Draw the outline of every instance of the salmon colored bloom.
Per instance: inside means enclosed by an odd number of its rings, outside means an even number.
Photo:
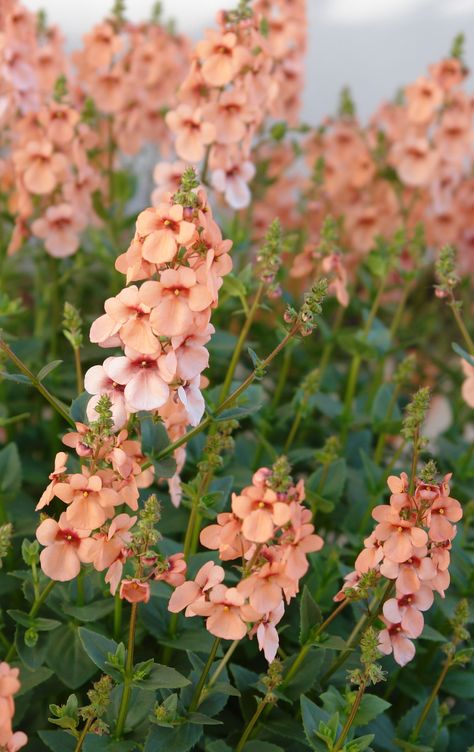
[[[395,144],[392,150],[392,157],[399,176],[403,183],[411,187],[419,187],[426,186],[433,177],[438,161],[438,155],[436,151],[431,148],[427,140],[423,138],[408,138],[406,141]]]
[[[102,571],[109,568],[121,555],[122,549],[126,548],[132,539],[131,529],[137,520],[136,516],[131,517],[126,514],[118,514],[111,522],[107,532],[100,532],[87,539],[83,544],[82,555],[82,561],[93,564],[94,568],[98,571]]]
[[[114,513],[114,507],[122,503],[119,495],[112,489],[103,486],[102,479],[97,475],[88,476],[80,473],[70,475],[67,483],[58,483],[55,487],[55,495],[69,506],[65,514],[69,524],[79,529],[91,530],[99,528],[107,519],[112,517]]]
[[[123,580],[121,583],[119,593],[120,598],[126,600],[131,603],[139,603],[141,602],[148,603],[151,597],[150,586],[148,582],[142,582],[137,579],[131,579],[129,580]]]
[[[106,313],[95,320],[91,327],[90,334],[90,341],[108,346],[108,341],[118,334],[122,343],[143,354],[155,353],[160,347],[158,339],[153,333],[149,319],[151,308],[158,300],[160,290],[159,283],[151,280],[146,282],[139,288],[134,284],[122,290],[116,297],[107,299],[104,305]]]
[[[41,567],[46,576],[53,580],[60,581],[68,581],[74,579],[80,573],[81,563],[85,561],[84,556],[86,552],[85,546],[91,530],[74,528],[67,518],[66,513],[62,513],[58,522],[52,519],[46,519],[39,526],[36,532],[36,536],[40,544],[45,547],[40,554]]]
[[[462,396],[468,406],[474,409],[474,366],[462,359],[461,363],[463,371],[464,371],[465,379],[462,386]]]
[[[209,29],[206,33],[206,39],[198,43],[196,47],[196,54],[204,60],[201,70],[204,81],[211,86],[222,87],[230,83],[240,70],[249,60],[248,52],[243,46],[238,44],[237,36],[232,32],[222,33]]]
[[[40,510],[49,504],[55,495],[55,485],[63,480],[64,477],[67,472],[66,464],[67,460],[67,454],[64,452],[60,452],[56,454],[54,468],[53,472],[49,476],[51,482],[44,491],[35,509],[36,511]]]
[[[79,235],[84,226],[81,216],[76,213],[71,205],[64,203],[47,207],[44,215],[33,222],[31,227],[33,234],[42,239],[46,249],[52,257],[63,258],[73,255],[77,250],[80,244]]]
[[[212,634],[223,639],[234,640],[242,639],[247,632],[247,626],[242,617],[241,608],[244,603],[244,597],[235,587],[229,588],[222,584],[218,584],[210,590],[209,600],[200,599],[193,603],[192,609],[196,615],[206,616],[206,628]]]
[[[169,396],[169,387],[163,377],[163,371],[160,365],[161,355],[144,355],[130,348],[125,348],[125,356],[109,358],[104,362],[104,371],[113,382],[124,386],[124,396],[128,407],[131,412],[137,412],[141,410],[154,410],[165,404]]]
[[[216,135],[216,129],[213,123],[204,120],[201,109],[192,109],[188,104],[181,104],[174,110],[169,111],[166,115],[166,122],[171,131],[176,134],[175,148],[178,155],[182,160],[194,163],[199,162],[203,159],[205,152],[205,147],[215,141]]]
[[[407,100],[407,115],[409,120],[417,125],[424,124],[432,119],[436,110],[442,102],[443,98],[443,92],[436,82],[425,77],[420,77],[412,84],[406,88],[405,93]]]
[[[164,569],[158,568],[154,574],[154,579],[163,581],[175,588],[182,585],[185,581],[185,576],[187,569],[187,565],[184,559],[184,553],[180,552],[168,557],[164,563]]]
[[[414,553],[414,549],[425,545],[428,539],[427,534],[423,529],[416,527],[413,519],[403,519],[398,512],[389,506],[383,505],[376,506],[372,513],[373,518],[379,522],[374,531],[374,533],[378,540],[383,541],[383,549],[386,556],[395,562],[401,563],[407,560]]]
[[[265,543],[274,537],[275,528],[289,523],[291,511],[287,503],[279,501],[278,496],[274,491],[268,488],[259,488],[255,486],[249,486],[243,490],[241,495],[232,494],[232,511],[239,519],[243,520],[242,532],[248,540],[257,543]]]
[[[177,269],[167,269],[162,272],[159,283],[160,287],[159,299],[156,306],[151,313],[150,318],[153,330],[158,334],[170,337],[187,334],[193,328],[194,314],[201,312],[208,308],[212,302],[211,294],[206,286],[198,283],[195,271],[189,267],[182,266]]]
[[[193,606],[196,602],[204,597],[207,592],[223,581],[225,574],[223,568],[211,561],[209,561],[200,568],[196,575],[195,579],[186,581],[178,586],[172,594],[167,608],[172,612],[176,613],[185,609],[185,616],[195,616]]]
[[[162,264],[173,260],[181,246],[187,246],[193,241],[196,231],[194,224],[184,219],[183,207],[177,204],[171,205],[164,203],[155,208],[149,208],[139,214],[137,220],[137,232],[143,239],[142,254],[144,259],[155,264]]]
[[[381,653],[388,655],[393,652],[394,659],[400,666],[404,666],[414,658],[415,654],[415,647],[410,638],[417,638],[422,633],[417,629],[413,630],[409,628],[404,628],[401,623],[393,623],[383,618],[386,628],[379,633],[379,642],[378,647]]]
[[[238,210],[245,208],[250,204],[251,198],[251,194],[248,184],[255,175],[256,169],[252,162],[248,161],[244,161],[240,163],[234,162],[230,164],[224,169],[220,168],[213,170],[211,178],[212,184],[216,191],[223,193],[227,202],[233,209]]]
[[[47,141],[32,141],[27,144],[23,150],[17,152],[16,157],[17,168],[21,171],[26,189],[34,194],[43,195],[51,193],[56,187],[61,177],[65,172],[67,166],[65,156],[57,152],[53,152],[53,145]]]
[[[0,662],[0,748],[6,752],[18,752],[28,741],[27,736],[22,732],[13,732],[12,725],[15,709],[13,695],[20,691],[19,668],[12,668],[7,662]]]

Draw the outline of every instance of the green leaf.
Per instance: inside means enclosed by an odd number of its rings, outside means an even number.
[[[37,732],[41,740],[46,744],[48,748],[54,752],[75,752],[77,741],[75,737],[65,731],[60,730],[58,731],[49,731],[39,731]]]
[[[365,749],[366,751],[373,740],[374,740],[375,736],[374,734],[369,734],[357,738],[347,743],[344,748],[346,752],[364,752]]]
[[[304,730],[308,742],[312,749],[318,752],[327,752],[327,745],[318,739],[317,735],[319,728],[321,722],[327,725],[330,716],[306,697],[303,694],[300,699],[300,704]]]
[[[15,443],[10,443],[0,450],[0,494],[12,494],[20,489],[22,478],[21,464],[18,449]]]
[[[33,627],[38,631],[51,631],[61,626],[61,622],[53,619],[31,617],[28,613],[15,609],[11,609],[6,612],[13,620],[27,628]]]
[[[203,726],[196,724],[186,723],[172,728],[154,725],[147,736],[144,749],[144,752],[156,752],[161,749],[173,752],[187,752],[195,746],[203,734]]]
[[[154,664],[145,679],[134,682],[134,686],[136,686],[143,690],[152,691],[159,689],[168,688],[172,689],[186,686],[191,683],[189,680],[173,668],[158,664]],[[140,664],[135,667],[135,670],[139,670]]]
[[[108,736],[98,736],[92,733],[88,733],[85,738],[83,746],[83,752],[132,752],[139,749],[139,747],[136,742],[130,741],[117,741],[112,739]]]
[[[391,706],[391,703],[375,695],[366,693],[364,694],[354,720],[354,726],[365,726],[384,712]]]
[[[313,598],[307,586],[305,584],[302,594],[300,604],[300,633],[299,637],[301,646],[310,640],[315,629],[322,621],[322,615],[318,605]]]
[[[311,397],[311,405],[315,407],[326,417],[333,418],[340,416],[342,412],[343,408],[342,404],[339,398],[335,396],[320,392],[319,392]]]
[[[189,714],[187,718],[188,722],[200,725],[222,725],[223,722],[199,712],[194,712]]]
[[[294,674],[289,682],[285,687],[285,695],[292,699],[298,699],[301,694],[308,691],[312,688],[320,674],[321,668],[325,658],[325,651],[316,649],[317,645],[313,645],[307,655],[304,661],[299,667],[298,671]],[[284,676],[289,669],[297,655],[288,658],[283,662]]]
[[[176,460],[171,456],[164,458],[160,460],[151,459],[155,470],[155,474],[157,478],[171,478],[176,472],[177,467]]]
[[[452,343],[452,348],[456,353],[458,355],[464,360],[472,366],[474,366],[474,356],[472,355],[471,355],[456,343]]]
[[[15,698],[18,698],[26,694],[33,689],[48,680],[53,675],[53,671],[45,667],[40,667],[34,670],[29,669],[27,666],[23,665],[21,669],[21,686],[19,691],[15,694]]]
[[[111,640],[100,634],[81,626],[78,630],[79,638],[86,653],[95,665],[99,667],[104,673],[111,673],[110,668],[108,664],[110,655],[115,655],[118,645],[115,641]]]
[[[99,601],[82,606],[76,606],[64,603],[61,607],[64,612],[68,615],[79,621],[86,622],[94,622],[99,620],[113,611],[114,607],[114,598],[108,598],[101,601]]]
[[[220,298],[236,297],[240,299],[243,308],[246,314],[248,313],[247,290],[242,280],[237,277],[233,274],[228,274],[224,277],[224,281],[220,293]]]
[[[77,397],[72,401],[70,408],[70,414],[72,418],[76,423],[78,422],[86,424],[89,422],[87,418],[86,412],[86,408],[89,401],[92,397],[87,392],[83,392]]]
[[[382,384],[377,392],[372,405],[371,414],[371,420],[375,426],[380,426],[385,420],[392,419],[400,420],[401,415],[397,405],[392,403],[394,391],[394,386],[391,384]]]
[[[53,669],[59,679],[69,688],[76,689],[86,682],[96,671],[94,664],[90,661],[78,633],[78,629],[73,624],[68,624],[53,632],[50,636],[50,641],[46,660],[49,667]]]
[[[54,360],[46,365],[39,371],[37,375],[37,379],[41,382],[54,370],[64,362],[61,360]]]
[[[142,448],[145,454],[149,455],[157,454],[167,447],[170,442],[165,426],[162,422],[154,422],[149,414],[140,412],[138,415],[140,421],[142,441]]]
[[[474,672],[460,669],[461,670],[453,670],[449,672],[444,682],[443,687],[444,691],[457,697],[464,699],[474,699]]]
[[[318,498],[323,498],[323,500],[339,501],[341,499],[347,479],[347,464],[345,458],[339,458],[329,465],[321,489],[319,488],[324,471],[322,467],[311,474],[307,481],[306,486],[309,490],[318,494]],[[318,503],[319,510],[321,508]]]
[[[246,743],[243,749],[243,752],[284,752],[284,748],[269,742],[257,740]]]
[[[417,743],[420,747],[425,744],[432,744],[437,734],[439,702],[437,697],[432,705],[420,731],[420,734]],[[412,732],[423,711],[425,704],[425,700],[422,700],[408,711],[401,719],[396,728],[397,737],[401,739],[409,739]]]
[[[26,376],[22,374],[11,373],[3,371],[0,374],[2,379],[25,385],[32,386],[31,380]]]
[[[232,407],[222,412],[217,416],[212,418],[217,422],[221,422],[231,420],[238,420],[258,412],[263,404],[258,402],[250,405]]]

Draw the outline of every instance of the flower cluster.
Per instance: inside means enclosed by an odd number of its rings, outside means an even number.
[[[25,733],[19,731],[13,732],[12,725],[15,709],[13,695],[17,693],[20,689],[19,674],[19,669],[10,667],[7,662],[0,662],[0,749],[6,752],[16,752],[22,748],[27,744],[27,737]]]
[[[153,468],[142,470],[144,460],[139,442],[129,439],[126,429],[113,434],[110,401],[106,397],[97,403],[96,420],[88,426],[78,422],[76,432],[70,432],[63,437],[63,442],[74,450],[80,461],[79,472],[69,472],[67,463],[78,465],[65,451],[56,455],[54,471],[49,476],[50,482],[37,504],[36,510],[42,510],[57,498],[67,506],[57,521],[51,517],[43,519],[36,532],[37,539],[44,548],[40,554],[42,571],[53,580],[66,581],[73,579],[79,574],[82,564],[91,563],[97,571],[107,570],[105,580],[110,586],[113,594],[117,589],[127,556],[127,547],[131,540],[131,529],[138,517],[124,513],[116,514],[117,508],[124,504],[132,511],[138,510],[139,489],[148,487],[153,481]]]
[[[158,144],[162,150],[168,148],[170,139],[164,120],[165,111],[175,102],[175,92],[189,65],[190,45],[184,36],[176,34],[160,21],[160,13],[155,13],[149,21],[137,24],[126,21],[118,14],[96,25],[84,36],[82,48],[73,54],[73,62],[76,69],[74,81],[78,101],[90,98],[94,103],[95,109],[102,115],[99,132],[100,139],[105,144],[109,141],[127,155],[135,155],[145,143]]]
[[[403,666],[415,657],[415,648],[412,639],[421,635],[424,625],[423,612],[432,606],[435,591],[443,597],[450,582],[449,568],[451,543],[456,534],[456,523],[463,517],[460,503],[449,495],[450,475],[446,475],[440,484],[433,481],[430,462],[424,479],[417,478],[411,493],[407,475],[403,472],[400,477],[390,476],[387,481],[391,494],[389,504],[376,506],[371,515],[378,523],[373,532],[364,542],[365,548],[356,559],[355,571],[346,576],[346,583],[335,600],[356,596],[360,583],[368,573],[394,582],[395,595],[387,599],[383,606],[383,621],[386,627],[380,632],[379,649],[385,654],[393,653],[396,662]]]
[[[203,546],[218,551],[221,562],[241,559],[241,578],[236,586],[229,587],[224,584],[225,570],[211,560],[201,567],[194,580],[188,580],[176,588],[170,599],[169,610],[173,612],[185,611],[185,616],[205,616],[207,630],[217,637],[234,640],[257,635],[258,644],[270,663],[278,650],[278,635],[276,626],[283,617],[285,605],[298,593],[300,580],[308,570],[307,554],[321,550],[323,539],[314,533],[314,527],[311,523],[311,511],[304,507],[304,485],[302,479],[295,485],[290,477],[287,463],[284,459],[276,462],[272,469],[262,467],[253,475],[252,484],[232,496],[232,511],[218,514],[216,524],[209,525],[201,531],[200,540]]]
[[[218,14],[219,30],[207,29],[206,38],[198,43],[193,53],[190,71],[178,89],[178,106],[166,114],[166,122],[174,136],[176,153],[181,160],[193,163],[205,162],[204,173],[209,168],[211,185],[234,210],[249,206],[251,198],[249,183],[256,174],[251,152],[253,143],[267,116],[290,113],[295,118],[298,111],[302,67],[301,58],[305,45],[301,43],[305,38],[304,25],[299,23],[304,15],[304,2],[289,3],[259,2],[252,11],[248,2],[241,2],[237,10]],[[155,173],[157,188],[153,195],[157,203],[182,168],[182,162],[158,164]]]
[[[208,365],[208,353],[205,347],[214,330],[210,322],[212,309],[216,306],[223,276],[232,269],[231,240],[223,240],[220,230],[214,219],[204,190],[200,188],[194,171],[190,168],[183,175],[180,190],[156,207],[147,209],[139,214],[136,225],[136,232],[128,250],[117,259],[116,268],[127,276],[127,282],[147,279],[141,286],[130,285],[105,303],[106,313],[93,323],[89,338],[104,347],[121,346],[125,355],[108,357],[101,366],[95,366],[86,373],[85,388],[93,396],[88,407],[89,420],[93,420],[98,396],[106,394],[111,400],[115,428],[123,427],[129,415],[141,411],[156,412],[163,421],[172,441],[181,438],[188,425],[198,425],[204,411],[204,400],[200,391],[202,372]],[[173,501],[180,503],[179,478],[177,474],[171,483]],[[177,451],[178,473],[184,462],[184,448]]]

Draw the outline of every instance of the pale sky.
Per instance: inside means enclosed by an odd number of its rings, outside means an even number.
[[[310,41],[307,63],[307,83],[305,95],[304,118],[309,122],[315,122],[333,111],[341,88],[350,85],[361,116],[367,117],[382,99],[391,97],[400,85],[405,84],[424,73],[428,64],[447,54],[454,36],[460,31],[467,33],[467,65],[474,70],[474,0],[308,0]],[[60,25],[72,46],[76,47],[82,34],[110,10],[114,0],[22,0],[30,10],[45,9],[50,21]],[[198,38],[206,26],[212,24],[217,10],[237,4],[223,0],[163,0],[166,17],[174,17],[180,30]],[[134,21],[148,16],[153,0],[127,0],[127,14]]]

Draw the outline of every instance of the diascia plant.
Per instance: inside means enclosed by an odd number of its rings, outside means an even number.
[[[474,691],[469,604],[472,588],[474,347],[473,338],[474,202],[472,105],[461,34],[448,54],[361,123],[349,89],[342,91],[337,112],[317,125],[300,121],[308,24],[304,0],[244,0],[222,11],[195,44],[179,33],[158,2],[142,23],[132,23],[121,0],[70,54],[59,29],[16,0],[3,0],[0,14],[0,752],[139,752],[204,750],[210,752],[325,752],[438,752],[470,749]]]

